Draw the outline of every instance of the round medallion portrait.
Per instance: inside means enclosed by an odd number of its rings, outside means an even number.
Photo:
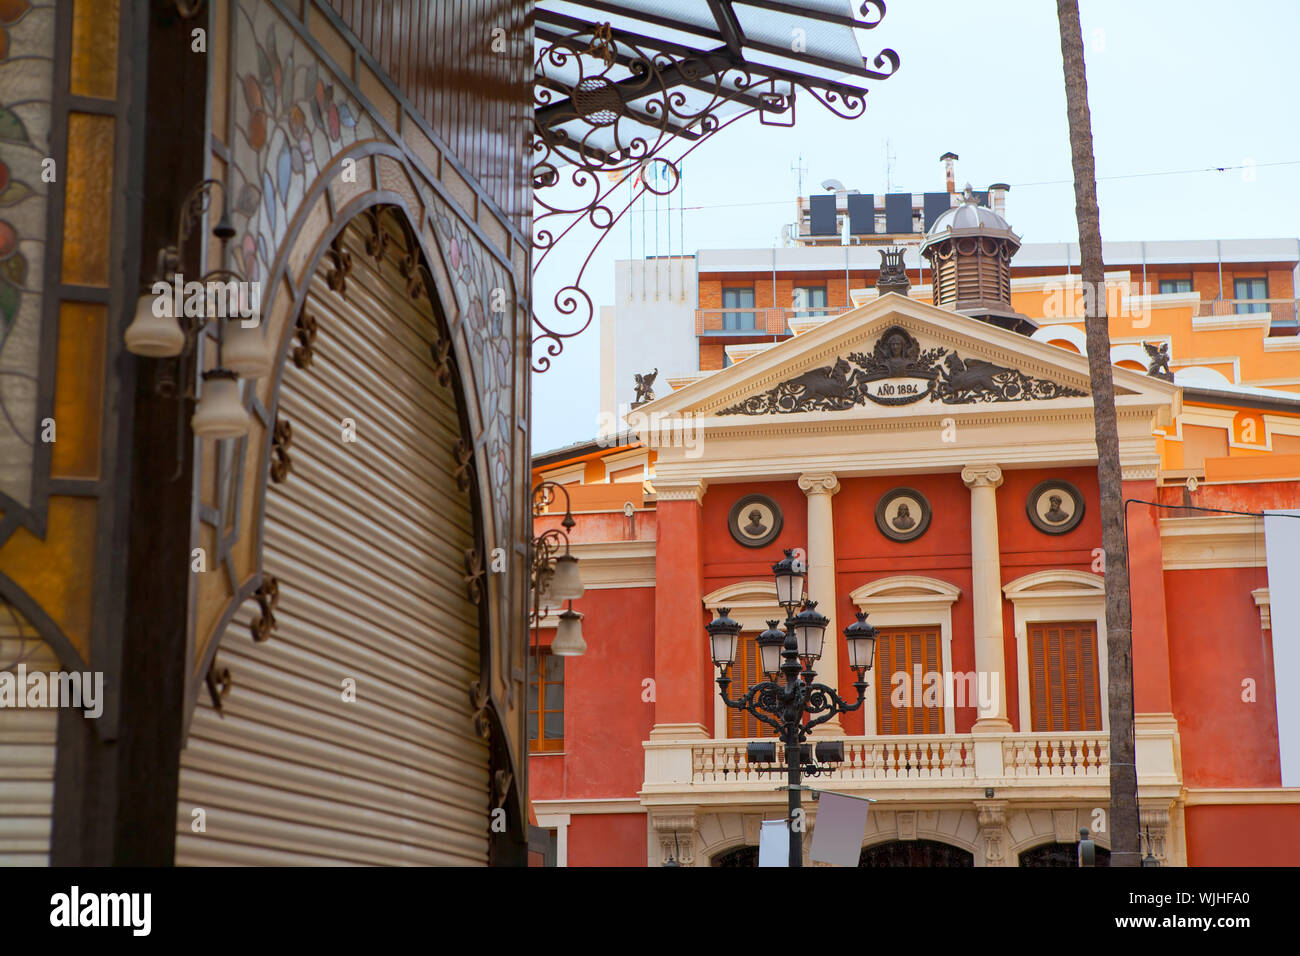
[[[733,506],[730,512],[728,523],[730,533],[737,542],[747,547],[760,548],[770,544],[781,531],[783,522],[782,512],[776,502],[768,496],[756,494],[742,497]]]
[[[931,518],[931,508],[927,499],[918,491],[908,488],[897,488],[883,496],[877,506],[875,515],[877,526],[884,535],[896,541],[910,541],[920,537],[928,528]]]
[[[1060,480],[1049,480],[1039,483],[1029,494],[1026,505],[1027,514],[1032,524],[1041,531],[1048,534],[1063,534],[1075,528],[1082,519],[1084,512],[1084,499],[1077,487],[1068,482]]]

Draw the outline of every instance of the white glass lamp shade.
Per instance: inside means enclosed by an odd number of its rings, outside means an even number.
[[[562,612],[559,617],[556,636],[551,646],[551,653],[560,656],[580,656],[584,654],[587,648],[581,629],[581,622],[583,615],[569,608]]]
[[[765,674],[774,675],[779,673],[782,663],[782,654],[786,637],[786,633],[778,627],[779,622],[775,620],[768,620],[768,629],[758,636],[756,640],[759,649],[762,668]]]
[[[124,335],[126,347],[133,354],[146,357],[173,357],[180,354],[185,344],[185,334],[176,318],[169,315],[160,316],[155,314],[154,305],[156,297],[149,292],[139,297],[133,320]]]
[[[813,662],[821,658],[825,631],[830,620],[815,610],[817,602],[810,600],[804,610],[794,617],[794,627],[799,656]]]
[[[795,556],[793,549],[785,549],[783,560],[773,565],[772,570],[775,577],[778,604],[787,608],[793,607],[802,602],[806,570],[804,562]]]
[[[559,556],[555,561],[555,568],[554,573],[545,592],[545,596],[559,601],[571,600],[583,597],[584,587],[578,569],[578,558],[567,554]]]
[[[866,621],[867,613],[859,611],[856,616],[857,620],[844,629],[850,667],[861,672],[872,669],[877,633],[875,628]]]
[[[214,370],[205,373],[202,394],[191,422],[195,435],[201,438],[217,440],[240,437],[247,434],[250,425],[249,414],[240,401],[237,377],[231,372]]]
[[[260,325],[245,329],[240,319],[228,319],[224,332],[221,357],[222,365],[246,379],[257,379],[269,374],[272,367],[272,356]]]
[[[729,667],[735,659],[738,638],[742,625],[729,617],[729,608],[719,608],[717,617],[705,626],[709,636],[711,653],[714,664],[721,667]]]

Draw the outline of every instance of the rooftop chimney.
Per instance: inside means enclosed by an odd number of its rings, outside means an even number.
[[[946,189],[949,194],[955,194],[955,161],[959,158],[958,155],[952,152],[947,152],[939,158],[944,164],[946,183]]]

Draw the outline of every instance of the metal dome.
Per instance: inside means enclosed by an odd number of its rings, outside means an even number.
[[[1013,238],[1018,240],[1010,226],[1001,216],[986,206],[981,206],[970,185],[966,184],[961,203],[945,211],[936,218],[925,237],[925,244],[935,241],[948,232],[967,234],[974,232]]]

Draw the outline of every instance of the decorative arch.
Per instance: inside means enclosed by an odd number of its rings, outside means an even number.
[[[927,867],[975,867],[975,852],[945,842],[927,839],[886,841],[865,847],[861,850],[858,867],[922,866]]]
[[[1030,335],[1031,339],[1060,347],[1081,355],[1087,355],[1086,336],[1083,330],[1067,325],[1052,325],[1040,327]]]
[[[1104,579],[1099,575],[1072,569],[1045,569],[1025,575],[1010,582],[1003,587],[1003,594],[1013,603],[1018,675],[1019,731],[1029,731],[1030,699],[1029,653],[1027,627],[1030,622],[1073,621],[1094,621],[1096,634],[1101,725],[1103,731],[1108,730],[1108,688],[1107,647]]]
[[[961,595],[961,589],[949,582],[921,575],[893,575],[872,581],[855,588],[849,597],[858,609],[868,613],[870,623],[879,627],[914,626],[937,626],[940,631],[941,652],[940,671],[950,670],[952,666],[952,605]],[[951,695],[945,694],[944,707],[944,724],[950,734],[955,728],[955,703]],[[877,717],[874,706],[865,706],[864,711],[864,734],[875,735]]]
[[[1146,372],[1150,365],[1150,357],[1145,348],[1139,345],[1131,344],[1112,346],[1111,351],[1111,360],[1112,364],[1142,372]]]

